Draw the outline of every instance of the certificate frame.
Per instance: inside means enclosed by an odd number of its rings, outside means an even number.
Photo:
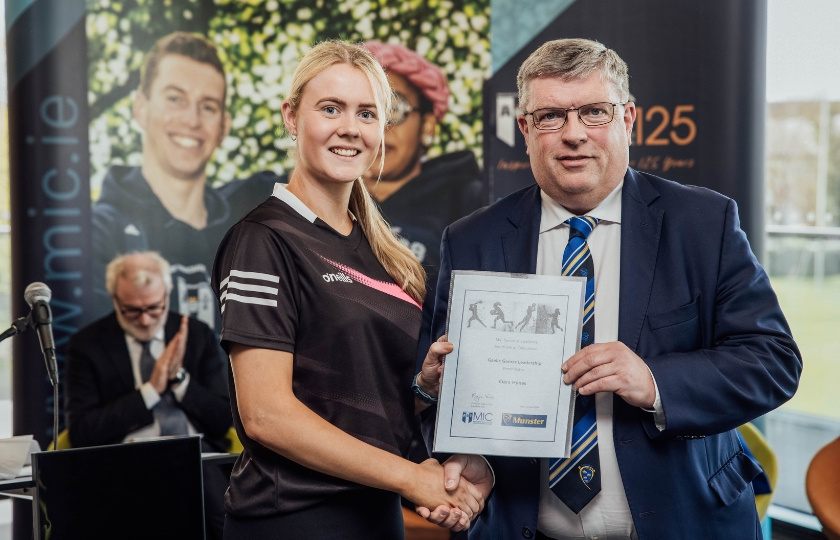
[[[579,350],[586,279],[581,277],[572,277],[457,270],[452,272],[446,325],[448,338],[455,348],[445,358],[438,402],[433,447],[434,452],[531,457],[568,457],[570,452],[575,393],[570,385],[563,383],[560,365]]]

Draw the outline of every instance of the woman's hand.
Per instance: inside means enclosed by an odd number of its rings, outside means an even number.
[[[473,521],[484,508],[484,503],[489,495],[495,483],[494,475],[487,462],[483,457],[476,455],[454,454],[443,465],[445,473],[445,488],[450,492],[466,482],[474,487],[481,496],[476,498],[481,504],[480,511],[472,516]],[[456,530],[463,530],[463,528],[454,529],[455,525],[462,528],[462,524],[451,508],[442,505],[432,510],[425,507],[418,506],[415,511],[422,517],[433,523],[445,528]]]
[[[463,477],[455,488],[447,490],[444,486],[445,469],[435,459],[431,458],[415,467],[414,476],[408,483],[408,489],[401,495],[422,508],[434,508],[435,519],[433,522],[457,532],[467,529],[472,521],[484,509],[484,497],[481,491]]]

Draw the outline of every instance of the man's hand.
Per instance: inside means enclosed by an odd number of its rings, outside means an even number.
[[[611,342],[609,343],[598,343],[585,347],[568,359],[561,367],[564,374],[563,381],[574,385],[580,394],[587,395],[607,391],[613,392],[620,396],[630,405],[648,409],[653,407],[656,395],[654,382],[650,370],[642,359],[621,342]]]
[[[181,324],[179,330],[168,344],[161,355],[157,360],[149,381],[158,393],[162,394],[167,388],[169,381],[174,378],[183,365],[183,361],[188,334],[188,318],[185,314],[181,320]]]
[[[418,507],[430,508],[432,503],[437,504],[435,517],[441,523],[445,522],[447,527],[455,532],[466,530],[472,521],[484,507],[484,498],[482,492],[470,482],[458,477],[459,481],[450,489],[444,489],[445,470],[434,458],[428,458],[415,469],[418,473],[410,482],[411,490],[401,494],[409,500],[417,502]]]
[[[426,357],[423,362],[417,381],[419,387],[425,392],[435,398],[438,396],[439,392],[443,366],[446,355],[452,351],[454,346],[446,340],[447,336],[443,334],[436,342],[432,343]],[[429,404],[421,403],[416,399],[415,414],[426,408]]]
[[[470,482],[480,494],[480,507],[473,517],[473,521],[484,508],[484,503],[492,490],[494,481],[493,474],[484,458],[474,455],[457,454],[450,457],[444,464],[444,486],[447,491],[455,490],[463,482]],[[440,506],[432,511],[423,507],[417,507],[417,513],[429,521],[447,529],[459,530],[459,516],[454,514],[449,507]]]

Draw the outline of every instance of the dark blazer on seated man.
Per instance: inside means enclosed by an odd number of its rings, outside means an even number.
[[[114,444],[148,437],[202,434],[202,451],[226,452],[230,443],[225,436],[233,424],[227,382],[227,363],[213,330],[203,322],[168,311],[172,280],[169,263],[156,252],[140,252],[117,257],[107,265],[106,284],[115,311],[73,334],[68,344],[65,380],[65,409],[70,442],[75,447]],[[229,472],[220,467],[205,467],[203,477],[205,514],[208,540],[221,540],[224,523],[224,497],[229,481]]]
[[[118,323],[116,313],[112,313],[84,328],[71,337],[68,348],[66,376],[67,423],[72,446],[76,447],[120,443],[131,433],[154,423],[153,413],[145,405],[140,390],[136,388],[125,335]],[[226,366],[220,358],[215,334],[207,325],[193,318],[188,318],[189,336],[184,353],[183,366],[190,376],[190,381],[180,405],[194,428],[215,451],[227,451],[230,441],[225,437],[232,423],[227,386]],[[182,315],[169,311],[164,329],[165,341],[169,342],[179,329]]]

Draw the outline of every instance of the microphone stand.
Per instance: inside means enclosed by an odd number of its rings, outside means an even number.
[[[58,439],[59,401],[59,390],[58,386],[57,375],[54,376],[50,366],[50,358],[45,358],[47,366],[47,370],[53,387],[54,403],[53,426],[53,432],[54,436],[53,440],[54,450],[57,450]],[[20,317],[12,323],[10,327],[0,335],[0,342],[10,337],[24,332],[32,323],[30,317]],[[52,355],[52,365],[56,365],[53,350],[49,349]]]
[[[28,317],[20,317],[13,322],[9,329],[0,334],[0,342],[1,342],[10,337],[21,333],[25,331],[28,326]]]
[[[56,383],[52,385],[53,389],[53,450],[58,450],[59,424],[59,387],[56,381]]]

